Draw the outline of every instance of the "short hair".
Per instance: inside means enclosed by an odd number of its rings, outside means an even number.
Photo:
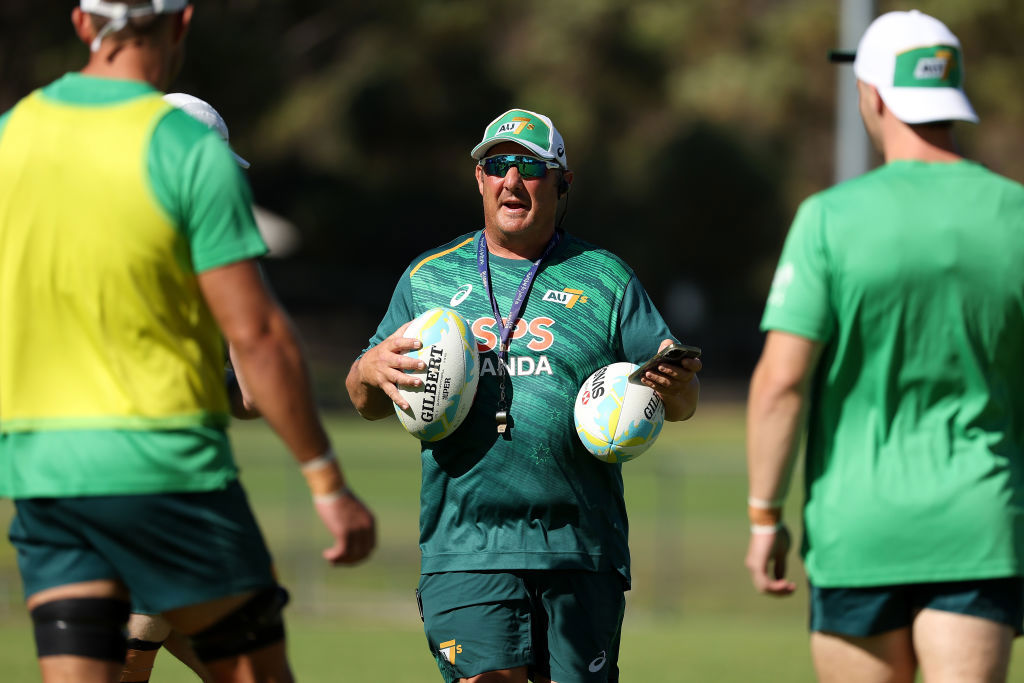
[[[939,121],[935,121],[912,124],[907,124],[914,128],[919,128],[931,130],[941,130],[950,129],[953,127],[954,121],[950,120],[943,120]]]
[[[180,14],[180,12],[151,14],[135,17],[129,17],[127,25],[121,30],[108,34],[108,36],[120,41],[125,41],[140,38],[145,38],[158,32],[173,15]],[[98,33],[110,22],[110,18],[102,15],[89,13],[89,17],[94,30]],[[123,3],[130,7],[150,5],[147,0],[127,0]]]

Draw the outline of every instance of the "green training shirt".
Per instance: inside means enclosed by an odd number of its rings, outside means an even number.
[[[804,555],[811,583],[825,588],[1006,577],[1024,572],[1024,188],[971,162],[939,163],[897,161],[809,198],[799,210],[789,233],[764,313],[762,329],[792,333],[825,344],[812,391],[807,450]]]
[[[237,476],[226,434],[228,407],[223,378],[223,343],[197,285],[195,273],[261,255],[266,251],[253,220],[248,185],[218,134],[161,100],[160,94],[146,83],[69,74],[22,100],[0,119],[0,246],[0,493],[14,498],[210,490],[224,486]]]
[[[451,435],[435,443],[422,443],[420,538],[423,573],[481,570],[532,569],[616,570],[629,582],[628,522],[623,497],[622,465],[601,463],[584,449],[574,428],[573,410],[579,387],[597,368],[616,361],[640,362],[651,356],[671,333],[631,269],[614,255],[566,234],[537,274],[510,347],[506,391],[514,424],[509,441],[498,436],[494,414],[498,408],[497,347],[499,331],[477,268],[477,232],[463,236],[418,258],[400,278],[387,313],[369,346],[376,345],[408,321],[434,306],[453,308],[471,324],[481,352],[481,373],[475,401],[464,423]],[[508,315],[516,290],[533,262],[489,256],[494,295],[503,317]]]

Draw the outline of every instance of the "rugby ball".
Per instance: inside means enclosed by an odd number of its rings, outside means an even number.
[[[663,427],[665,414],[663,403],[653,390],[645,385],[628,383],[628,375],[640,366],[626,362],[617,362],[599,368],[582,385],[577,396],[574,411],[575,426],[582,443],[590,453],[603,462],[618,463],[634,459],[653,445]]]
[[[399,391],[410,407],[404,411],[395,403],[396,413],[404,428],[412,435],[424,441],[433,442],[447,437],[462,423],[469,411],[475,396],[479,377],[479,360],[476,342],[468,322],[453,310],[445,308],[432,308],[414,319],[405,331],[404,336],[419,339],[422,343],[420,350],[410,351],[407,355],[421,359],[427,365],[423,371],[406,371],[422,379],[422,384],[416,387],[399,387]]]

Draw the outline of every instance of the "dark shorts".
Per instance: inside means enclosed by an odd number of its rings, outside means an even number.
[[[509,572],[455,572],[422,575],[417,593],[429,648],[446,682],[451,683],[461,677],[471,677],[484,672],[526,666],[530,672],[542,674],[559,683],[614,683],[619,680],[617,661],[625,602],[623,578],[615,572],[599,573],[580,571],[513,571]]]
[[[819,588],[811,586],[810,630],[828,632],[855,637],[874,636],[888,631],[909,627],[920,610],[931,609],[978,617],[1010,626],[1019,634],[1024,630],[1024,583],[1020,577],[996,579],[851,588]]]
[[[26,597],[40,591],[64,584],[103,579],[120,580],[130,589],[134,611],[152,614],[276,584],[269,554],[241,486],[235,481],[227,489],[213,492],[16,500],[16,513],[10,528],[10,539],[15,548]]]

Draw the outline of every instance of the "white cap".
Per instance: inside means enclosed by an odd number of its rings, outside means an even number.
[[[962,88],[964,70],[960,41],[940,20],[915,10],[906,12],[896,11],[884,14],[875,19],[864,33],[857,47],[853,68],[858,79],[876,87],[884,103],[897,118],[908,124],[955,120],[978,122],[978,118]]]
[[[187,93],[171,93],[163,96],[164,100],[183,111],[189,115],[217,132],[225,142],[229,144],[229,131],[224,120],[212,105],[201,99]],[[232,150],[232,154],[239,165],[247,170],[251,164]]]
[[[80,9],[87,13],[106,17],[110,20],[99,32],[90,46],[91,52],[96,52],[107,34],[114,33],[125,28],[131,18],[155,14],[169,13],[181,11],[187,6],[189,0],[150,0],[146,2],[129,4],[120,2],[110,2],[106,0],[80,0]]]
[[[526,148],[541,158],[556,162],[564,169],[568,169],[564,141],[548,116],[524,109],[512,109],[499,116],[487,125],[481,142],[475,146],[471,152],[472,158],[479,160],[484,157],[491,147],[504,141],[512,141]]]

